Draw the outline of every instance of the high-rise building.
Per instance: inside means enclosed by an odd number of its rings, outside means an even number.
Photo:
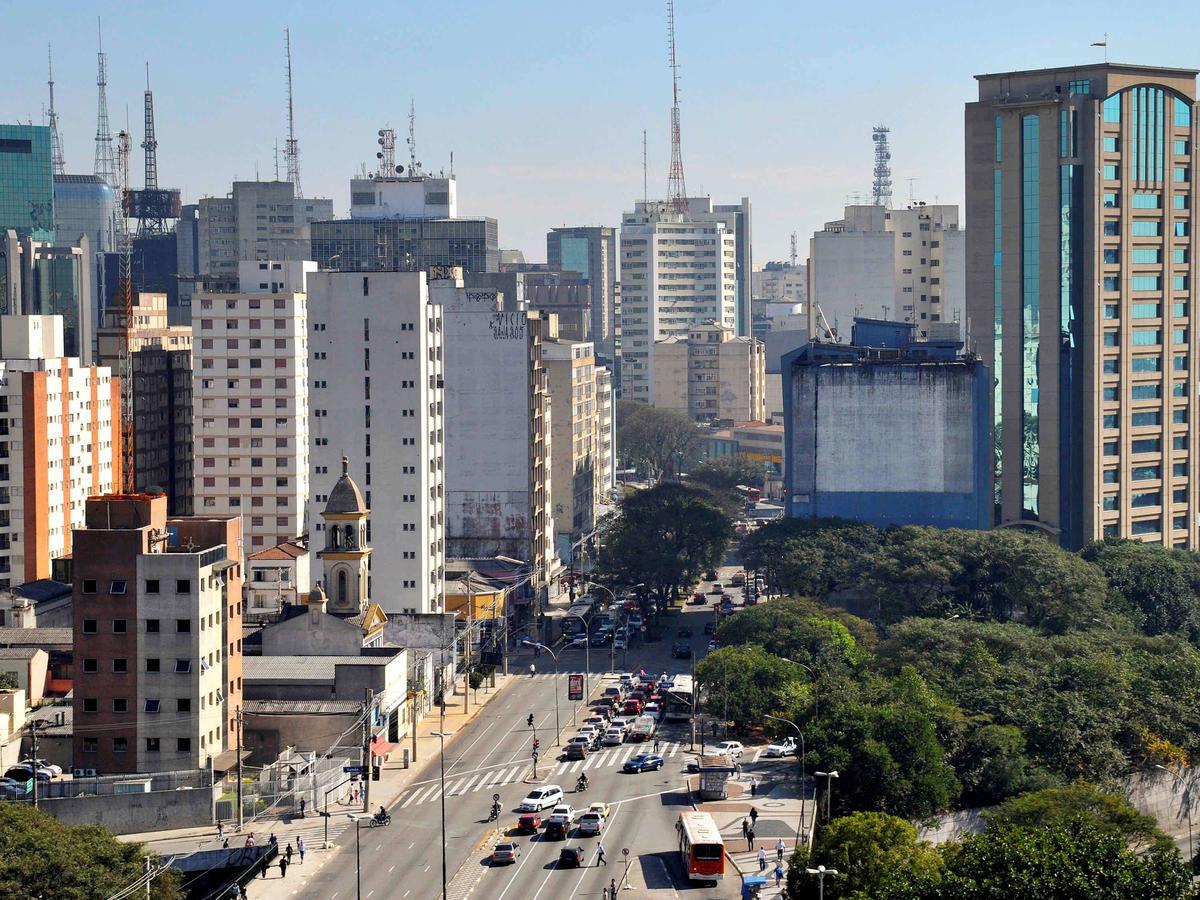
[[[52,576],[52,562],[72,554],[72,531],[83,523],[86,497],[112,491],[120,482],[120,384],[107,367],[88,366],[64,352],[61,319],[56,316],[1,316],[0,321],[0,565],[0,588]]]
[[[73,594],[74,694],[74,763],[103,774],[142,773],[204,768],[210,759],[237,746],[237,713],[243,689],[241,608],[244,577],[239,517],[168,518],[164,495],[110,494],[89,498],[85,517],[74,537]]]
[[[1198,355],[1194,305],[1197,243],[1190,215],[1196,204],[1193,169],[1197,156],[1196,70],[1106,64],[977,75],[979,99],[966,105],[966,167],[967,271],[969,342],[993,372],[994,453],[995,525],[1040,528],[1071,548],[1110,535],[1196,549],[1200,493],[1196,445]]]
[[[445,547],[445,414],[443,404],[443,307],[432,304],[423,272],[319,272],[308,275],[310,406],[310,477],[315,495],[309,510],[308,530],[315,548],[324,544],[322,509],[331,498],[320,491],[331,487],[341,471],[343,457],[348,458],[348,474],[365,491],[366,527],[375,551],[370,560],[372,598],[387,613],[442,612]],[[326,591],[336,609],[337,588],[327,583]]]
[[[654,344],[654,378],[650,400],[654,406],[687,415],[697,422],[710,422],[718,420],[749,421],[765,421],[765,344],[754,337],[737,337],[731,329],[710,323],[691,327],[685,335],[669,337]]]
[[[34,241],[51,242],[55,240],[54,181],[52,165],[50,129],[45,126],[0,124],[0,234],[9,229],[15,230],[19,237],[31,237]]]
[[[290,540],[303,532],[309,493],[309,419],[307,302],[305,277],[316,268],[311,262],[242,261],[239,271],[240,289],[235,292],[198,292],[193,303],[193,493],[195,509],[202,516],[243,516],[248,554]]]
[[[958,226],[958,206],[915,203],[902,210],[872,205],[846,206],[843,219],[827,223],[810,241],[808,272],[813,313],[844,336],[856,316],[910,322],[917,326],[916,338],[962,339],[961,322],[965,307],[965,231]]]
[[[57,239],[68,243],[77,241],[81,235],[87,235],[94,253],[111,252],[114,248],[114,218],[116,211],[116,200],[114,189],[97,175],[54,175],[53,185],[54,201],[54,231]]]
[[[735,330],[738,316],[738,292],[736,274],[737,240],[721,220],[697,221],[693,217],[675,212],[664,202],[638,202],[634,211],[624,214],[621,235],[621,395],[626,399],[650,402],[653,383],[653,345],[669,337],[686,335],[691,326],[711,322]]]
[[[736,316],[735,333],[739,336],[748,336],[751,330],[753,289],[752,280],[753,267],[752,244],[752,217],[751,202],[744,196],[738,204],[713,204],[710,197],[688,197],[687,202],[687,216],[694,222],[723,222],[727,232],[735,238],[734,271],[736,302]]]
[[[82,235],[75,244],[59,245],[38,241],[29,236],[18,237],[15,230],[10,229],[0,237],[0,305],[0,314],[60,316],[64,351],[67,356],[78,357],[84,365],[90,365],[94,358],[99,306],[93,278],[93,258],[89,239]]]
[[[615,450],[616,446],[615,433],[615,408],[616,396],[612,371],[605,367],[598,367],[596,373],[597,409],[597,430],[599,438],[598,463],[596,470],[596,480],[595,493],[597,506],[609,506],[612,502],[612,492],[615,487]]]
[[[433,269],[429,279],[430,301],[442,308],[445,391],[445,472],[446,556],[454,558],[513,557],[531,566],[535,593],[542,598],[557,565],[553,547],[553,518],[551,508],[551,415],[542,343],[551,336],[549,319],[538,312],[504,310],[496,291],[466,290],[460,269]]]
[[[616,325],[614,287],[618,279],[618,264],[617,229],[605,226],[568,227],[553,228],[547,235],[547,265],[552,272],[577,272],[590,288],[591,314],[590,336],[577,338],[594,342],[596,355],[608,366],[614,365],[616,350]]]

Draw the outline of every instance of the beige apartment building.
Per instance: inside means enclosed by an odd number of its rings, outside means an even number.
[[[764,421],[766,417],[765,398],[765,345],[755,338],[737,337],[731,328],[709,323],[690,327],[685,336],[668,338],[654,344],[654,379],[650,402],[657,407],[673,410],[688,415],[698,423],[724,419],[740,421]]]
[[[977,76],[979,99],[966,105],[967,296],[971,343],[993,374],[995,525],[1038,528],[1072,548],[1109,535],[1193,549],[1197,547],[1197,332],[1193,323],[1196,238],[1190,215],[1196,204],[1193,170],[1197,161],[1196,70],[1108,63]]]

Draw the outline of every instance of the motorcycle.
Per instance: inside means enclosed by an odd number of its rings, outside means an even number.
[[[586,777],[581,776],[577,781],[576,786],[576,792],[584,792],[587,788],[589,783]]]
[[[489,822],[494,821],[498,819],[501,811],[501,807],[499,803],[493,803],[488,819]]]
[[[378,812],[371,817],[370,827],[380,827],[390,825],[392,820],[390,814],[385,813],[381,816]]]

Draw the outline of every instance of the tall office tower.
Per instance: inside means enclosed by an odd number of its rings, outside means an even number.
[[[349,474],[365,493],[368,535],[375,551],[370,560],[372,599],[388,613],[430,613],[444,610],[445,504],[442,308],[431,304],[424,273],[412,272],[349,273],[319,272],[308,275],[310,354],[310,477],[314,492],[330,489],[342,471],[342,457],[348,458]],[[308,530],[315,547],[323,544],[325,494],[317,493],[309,509]],[[326,583],[326,593],[336,601],[335,587]]]
[[[88,498],[85,518],[76,530],[73,572],[74,718],[73,754],[76,766],[97,770],[100,774],[145,773],[204,768],[212,757],[237,747],[236,711],[242,696],[242,644],[241,607],[244,570],[239,517],[168,518],[164,495],[109,494]]]
[[[197,204],[184,207],[176,231],[177,268],[181,276],[180,305],[186,307],[194,293],[202,289],[198,281],[211,280],[215,283],[237,283],[239,262],[245,260],[299,261],[311,259],[311,222],[333,217],[333,202],[329,199],[295,197],[295,185],[287,181],[236,181],[225,197],[199,199]]]
[[[304,531],[309,491],[309,410],[306,276],[316,268],[311,262],[244,261],[240,265],[238,292],[198,292],[193,307],[193,495],[196,512],[204,516],[242,515],[248,554],[293,539]]]
[[[91,247],[87,236],[80,236],[76,244],[59,246],[35,240],[31,236],[18,237],[15,230],[9,229],[0,239],[0,305],[0,313],[8,314],[61,316],[64,353],[68,356],[78,357],[85,366],[93,363],[95,349],[98,301],[94,288]]]
[[[755,338],[735,336],[732,330],[712,324],[692,326],[685,336],[668,338],[654,345],[654,378],[651,401],[656,407],[673,410],[700,422],[712,422],[717,420],[750,421],[765,421],[765,344]]]
[[[596,469],[596,480],[595,493],[597,506],[609,506],[612,502],[612,492],[615,487],[615,408],[616,396],[612,371],[606,367],[598,367],[596,374],[597,408],[597,428],[599,439],[599,464]]]
[[[687,217],[696,222],[723,222],[727,232],[735,237],[734,272],[737,309],[736,315],[735,334],[739,336],[747,336],[751,333],[753,288],[752,281],[753,266],[752,243],[752,210],[749,198],[743,197],[738,204],[713,204],[710,197],[688,197],[687,202]]]
[[[1196,242],[1190,214],[1196,203],[1192,172],[1196,159],[1196,70],[1109,64],[977,76],[980,100],[966,105],[966,216],[974,224],[966,236],[969,342],[993,372],[995,524],[1043,529],[1071,549],[1108,535],[1197,548],[1198,478],[1196,459],[1197,336],[1193,315]]]
[[[53,561],[72,554],[72,530],[82,524],[86,497],[111,491],[120,483],[120,384],[107,367],[88,366],[63,351],[62,322],[58,316],[12,316],[0,317],[0,458],[0,588],[51,576]]]
[[[965,230],[959,228],[957,206],[916,203],[903,210],[873,205],[845,206],[843,219],[829,222],[811,238],[808,271],[812,312],[840,334],[847,336],[855,316],[914,323],[917,338],[962,339],[961,322],[965,307]]]
[[[82,234],[88,237],[94,253],[111,252],[114,248],[113,220],[116,210],[116,198],[113,188],[98,175],[54,175],[53,184],[54,206],[54,228],[57,239],[69,243],[77,240]]]
[[[685,336],[692,326],[712,321],[728,329],[736,329],[738,311],[736,272],[737,240],[722,221],[696,221],[659,201],[638,202],[633,212],[624,213],[621,234],[621,397],[650,403],[653,383],[653,343],[674,336]]]
[[[53,242],[55,238],[54,185],[51,151],[51,130],[45,126],[0,124],[0,234],[9,229],[15,230],[19,237],[31,237],[36,241]]]
[[[429,280],[430,301],[442,309],[445,384],[446,556],[458,559],[505,555],[531,565],[534,593],[542,598],[557,563],[553,548],[553,520],[551,508],[551,411],[542,347],[551,334],[552,321],[539,312],[505,310],[496,291],[466,290],[460,268],[432,269]]]
[[[614,287],[618,279],[618,248],[615,228],[603,226],[564,227],[553,228],[547,235],[547,263],[550,270],[556,272],[577,272],[591,288],[591,327],[589,339],[594,343],[596,355],[605,363],[611,366],[615,361],[616,345],[614,297]]]
[[[437,177],[421,174],[402,176],[381,173],[377,176],[351,179],[351,218],[317,222],[312,225],[312,256],[321,269],[361,272],[372,271],[422,271],[434,266],[458,266],[471,273],[499,271],[498,231],[495,218],[458,218],[455,176]]]

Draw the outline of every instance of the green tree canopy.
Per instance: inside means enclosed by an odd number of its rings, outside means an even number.
[[[758,529],[743,541],[742,551],[747,566],[764,572],[770,585],[780,592],[823,599],[836,589],[858,583],[862,577],[864,567],[882,540],[882,532],[870,525],[842,520],[813,520],[787,518],[778,520]]]
[[[740,453],[706,458],[691,468],[689,475],[692,480],[705,484],[714,490],[729,491],[740,485],[762,486],[764,474],[763,465]]]
[[[1096,565],[1107,580],[1120,610],[1133,618],[1140,628],[1148,634],[1158,634],[1180,630],[1193,632],[1200,618],[1195,584],[1197,568],[1193,555],[1137,541],[1108,538],[1088,546],[1081,554],[1083,559]]]
[[[148,853],[140,844],[120,842],[108,831],[98,826],[68,826],[24,804],[0,802],[0,897],[40,897],[58,900],[103,900],[138,880],[143,872],[143,857]],[[149,896],[155,900],[179,900],[183,897],[178,876],[174,870],[167,870],[153,880]],[[142,888],[136,896],[147,896]]]
[[[990,827],[1006,824],[1027,827],[1071,827],[1078,819],[1087,819],[1099,830],[1116,835],[1139,852],[1153,847],[1171,849],[1175,844],[1159,827],[1152,817],[1139,813],[1124,797],[1103,791],[1093,785],[1080,782],[1069,785],[1048,788],[1013,797],[984,815]]]
[[[696,675],[701,687],[702,707],[707,713],[718,718],[727,716],[741,734],[747,727],[765,724],[765,714],[788,716],[807,702],[809,694],[803,669],[751,644],[721,648],[705,656],[696,666]]]
[[[845,612],[807,599],[781,598],[745,609],[719,624],[717,636],[721,644],[759,644],[770,653],[805,664],[821,672],[841,671],[858,666],[865,660],[876,641],[874,628],[867,622]]]
[[[701,448],[701,431],[688,416],[670,410],[660,409],[638,401],[618,400],[616,406],[617,453],[623,465],[634,468],[650,479],[658,480],[666,475],[679,472],[681,463],[686,471],[697,458]]]

